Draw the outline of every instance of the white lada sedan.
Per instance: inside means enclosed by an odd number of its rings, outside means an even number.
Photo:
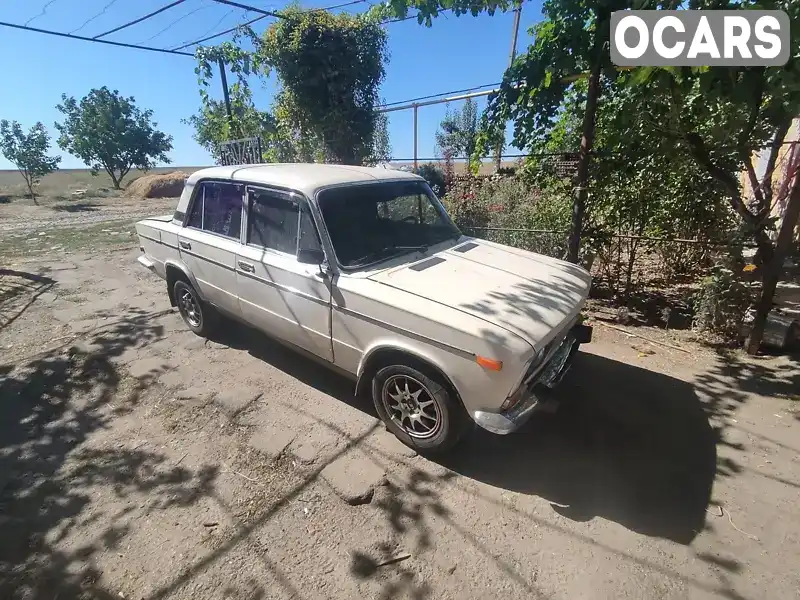
[[[202,337],[210,333],[220,314],[233,317],[311,355],[356,379],[356,393],[370,391],[377,412],[397,438],[423,453],[452,448],[472,421],[493,433],[506,434],[518,428],[533,412],[545,391],[560,381],[580,343],[590,341],[592,329],[578,322],[590,285],[590,274],[576,265],[526,251],[462,235],[423,178],[400,170],[316,164],[270,164],[206,168],[188,177],[175,215],[144,219],[136,225],[142,253],[138,261],[166,280],[169,297],[191,330]]]

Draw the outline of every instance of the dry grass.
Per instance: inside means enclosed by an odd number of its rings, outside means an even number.
[[[94,197],[119,194],[114,189],[110,179],[104,172],[93,177],[88,169],[62,169],[44,177],[39,186],[38,193],[46,203],[49,200],[67,200],[73,198],[72,193],[78,190],[86,190],[85,197]],[[16,170],[0,170],[0,202],[20,201],[31,202],[26,196],[27,190],[23,179]],[[146,173],[139,171],[131,171],[123,182],[123,187],[131,183]],[[164,167],[151,170],[147,174],[161,174],[175,171],[175,167]],[[205,167],[180,167],[183,172],[190,173]]]
[[[180,196],[189,173],[182,171],[174,171],[169,173],[157,174],[150,174],[144,175],[131,182],[125,191],[125,195],[129,197],[140,198],[167,198]]]

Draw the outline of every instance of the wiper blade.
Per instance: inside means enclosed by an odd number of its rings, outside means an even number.
[[[364,256],[357,262],[350,265],[351,267],[356,268],[391,258],[396,254],[408,251],[427,251],[429,245],[418,245],[416,246],[388,246],[370,253]]]

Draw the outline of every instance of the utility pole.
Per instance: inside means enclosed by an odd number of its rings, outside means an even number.
[[[512,30],[512,37],[509,64],[509,68],[511,67],[516,57],[518,34],[520,22],[521,10],[521,4],[514,9],[514,20]],[[503,131],[496,147],[496,169],[499,171],[502,161],[502,152],[505,134],[505,131]]]
[[[418,165],[418,142],[417,144],[418,136],[418,105],[414,103],[413,108],[413,157],[414,171],[416,172]]]
[[[225,66],[222,58],[218,58],[218,64],[220,71],[222,85],[227,116],[230,128],[231,136],[235,135],[233,129],[233,121],[227,79]]]

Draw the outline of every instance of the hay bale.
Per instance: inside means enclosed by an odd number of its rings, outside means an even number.
[[[144,175],[131,182],[127,187],[125,191],[126,196],[138,198],[160,198],[179,197],[182,192],[185,180],[190,175],[181,171],[168,172],[170,173]]]

